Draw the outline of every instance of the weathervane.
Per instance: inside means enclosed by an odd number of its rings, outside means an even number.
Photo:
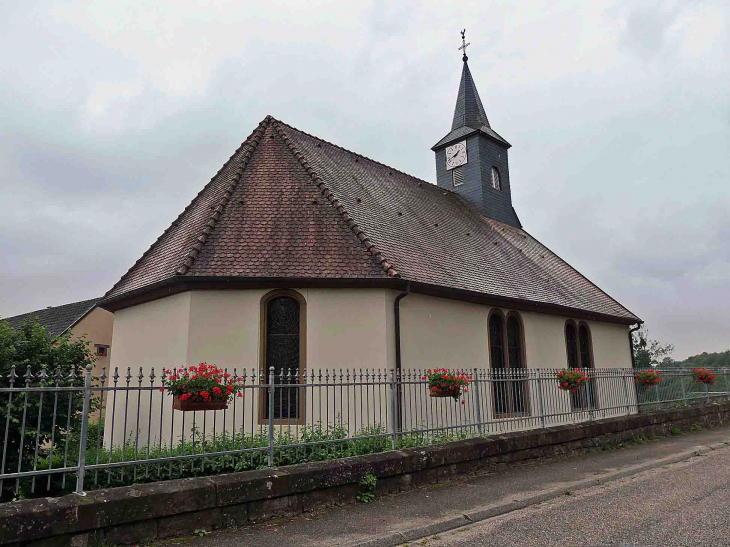
[[[468,59],[468,58],[466,54],[466,48],[471,44],[465,42],[465,30],[464,28],[461,32],[462,40],[462,46],[457,49],[462,50],[463,50],[463,60],[465,63]]]

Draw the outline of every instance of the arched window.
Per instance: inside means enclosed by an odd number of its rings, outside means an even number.
[[[579,351],[581,367],[584,368],[593,368],[593,360],[589,328],[584,322],[579,327]]]
[[[509,368],[523,368],[522,342],[522,329],[519,319],[514,315],[510,315],[507,320],[507,339],[509,363]]]
[[[497,313],[492,313],[489,320],[489,338],[490,344],[491,366],[493,368],[498,368],[502,369],[506,367],[504,347],[504,322],[502,316]]]
[[[566,322],[565,331],[566,345],[568,366],[571,368],[593,368],[593,361],[592,348],[590,336],[590,329],[586,323],[581,323],[577,328],[574,321],[570,320]],[[588,383],[583,385],[579,390],[571,394],[571,404],[574,409],[581,409],[596,408],[595,385],[596,387],[595,379],[591,379]]]
[[[577,343],[576,327],[574,322],[570,321],[565,325],[565,333],[567,354],[568,366],[571,368],[580,368],[579,361]]]
[[[495,167],[492,167],[491,170],[492,185],[494,189],[498,190],[502,190],[500,176],[499,170]]]
[[[262,365],[265,382],[269,381],[270,368],[273,366],[276,384],[298,383],[304,367],[304,359],[306,354],[304,350],[305,331],[306,302],[300,294],[293,291],[273,291],[262,298]],[[286,421],[300,419],[303,401],[298,388],[276,388],[274,395],[274,419]],[[269,411],[268,394],[261,398],[262,402],[261,417],[267,420]]]
[[[522,325],[518,315],[511,311],[506,321],[500,311],[496,310],[490,314],[488,323],[491,367],[492,367],[492,383],[495,414],[499,417],[509,417],[528,413],[528,402],[526,381],[520,371],[524,366],[523,338]]]
[[[506,321],[507,331],[508,363],[510,370],[511,380],[509,384],[511,408],[509,412],[513,415],[529,415],[528,381],[522,371],[525,367],[524,356],[524,341],[522,323],[519,315],[514,312],[510,312]]]

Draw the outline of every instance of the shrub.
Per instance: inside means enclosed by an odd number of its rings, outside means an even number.
[[[33,470],[37,437],[39,445],[55,445],[53,455],[42,453],[39,457],[56,461],[61,465],[67,445],[73,451],[71,437],[79,426],[79,416],[83,406],[83,396],[78,392],[60,392],[56,394],[29,392],[0,394],[0,440],[7,434],[5,470],[9,472]],[[37,386],[53,386],[56,382],[62,387],[83,385],[86,366],[94,363],[95,359],[88,347],[89,342],[81,338],[72,340],[70,333],[56,337],[51,336],[46,329],[34,321],[27,321],[14,328],[4,321],[0,321],[0,386],[9,387],[12,374],[15,388],[26,385]],[[57,486],[56,481],[43,477],[36,480],[36,491],[54,493]],[[13,499],[15,481],[5,480],[0,499]],[[99,402],[92,398],[92,412]],[[26,416],[24,429],[22,424],[24,411]],[[9,426],[5,432],[6,416]],[[76,464],[69,456],[68,460]]]

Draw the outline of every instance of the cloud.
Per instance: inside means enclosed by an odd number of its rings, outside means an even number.
[[[434,2],[269,2],[263,3],[142,1],[85,3],[47,0],[6,3],[0,25],[0,250],[0,315],[8,315],[103,294],[165,229],[266,114],[425,179],[436,180],[431,146],[449,130],[461,67],[459,30],[467,27],[470,66],[493,127],[511,141],[510,160],[514,205],[528,230],[648,322],[653,336],[677,345],[677,355],[727,349],[730,288],[728,273],[730,146],[730,6],[723,0],[689,2],[636,0],[489,2],[438,3]]]

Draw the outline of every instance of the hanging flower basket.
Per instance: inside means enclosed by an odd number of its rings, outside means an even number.
[[[694,368],[694,381],[697,383],[702,383],[710,386],[714,385],[716,379],[716,375],[709,370],[705,368]]]
[[[180,399],[185,395],[179,396],[180,395],[174,397],[173,402],[173,409],[184,411],[196,411],[217,410],[226,409],[228,408],[228,404],[227,400],[219,401],[212,401],[200,400],[196,401],[188,399],[182,400]]]
[[[457,400],[461,394],[461,389],[453,386],[449,389],[445,388],[439,388],[435,387],[430,389],[429,392],[430,397],[438,398],[445,397],[452,397]]]
[[[650,387],[655,385],[661,382],[662,380],[658,371],[648,369],[640,372],[636,373],[635,378],[635,382],[637,386],[644,387]]]
[[[203,362],[196,366],[192,366],[178,370],[165,370],[162,382],[161,392],[165,391],[174,396],[173,403],[173,409],[184,411],[198,411],[226,409],[233,396],[242,397],[241,387],[242,378],[235,378],[220,368]]]
[[[571,369],[565,369],[558,372],[557,379],[559,389],[573,393],[577,392],[580,387],[589,379],[584,373],[579,370]]]
[[[462,393],[468,391],[467,387],[472,377],[461,371],[451,372],[444,368],[428,370],[422,379],[427,382],[429,397],[451,397],[458,400]]]

